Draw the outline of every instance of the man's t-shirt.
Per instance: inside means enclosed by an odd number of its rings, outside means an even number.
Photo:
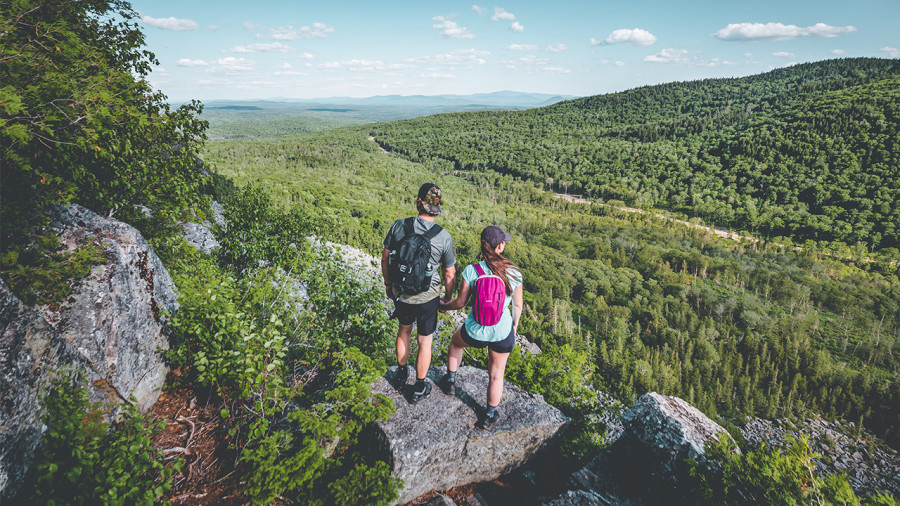
[[[428,264],[434,269],[429,289],[424,292],[410,295],[402,294],[394,287],[393,292],[399,301],[411,304],[419,304],[428,302],[439,296],[442,282],[441,266],[446,269],[455,265],[456,261],[454,244],[451,235],[444,228],[431,241],[431,257]],[[405,236],[404,219],[398,219],[392,225],[383,243],[385,249],[392,250]],[[415,217],[413,231],[418,234],[423,234],[436,224],[423,218]]]

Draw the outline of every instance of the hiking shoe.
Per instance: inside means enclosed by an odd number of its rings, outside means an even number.
[[[488,416],[485,414],[482,418],[476,425],[480,429],[486,430],[490,429],[499,418],[499,410],[495,410],[492,416]]]
[[[410,401],[411,404],[415,404],[417,403],[426,397],[431,393],[432,387],[431,382],[426,380],[423,385],[425,385],[424,390],[420,391],[414,389],[412,393],[412,397]]]
[[[451,396],[455,395],[455,381],[451,380],[449,374],[445,374],[440,381],[440,386],[443,392],[447,395]]]
[[[393,381],[397,386],[401,386],[406,384],[408,377],[408,367],[405,365],[401,366],[398,366],[397,370],[393,377]]]

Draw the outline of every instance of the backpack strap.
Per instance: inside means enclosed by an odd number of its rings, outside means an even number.
[[[472,264],[478,276],[480,277],[485,275],[485,273],[481,266],[480,267],[480,262],[475,262],[477,263]]]
[[[404,236],[410,235],[414,233],[414,229],[415,217],[409,217],[404,220]]]
[[[443,230],[441,226],[437,224],[435,224],[423,234],[424,238],[430,242],[434,238]]]

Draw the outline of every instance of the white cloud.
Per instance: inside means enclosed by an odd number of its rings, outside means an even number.
[[[772,55],[778,57],[790,58],[794,58],[796,56],[794,53],[783,51],[776,51],[778,52],[773,52]]]
[[[745,52],[743,56],[746,58],[751,58],[753,57],[753,53],[747,52],[746,54]]]
[[[283,63],[279,66],[276,68],[285,69],[291,69],[292,67],[289,63],[285,62],[286,63]]]
[[[440,73],[432,73],[426,74],[423,73],[415,75],[420,78],[433,79],[454,79],[456,76],[452,74]]]
[[[494,14],[491,18],[492,21],[498,21],[503,20],[512,21],[516,20],[516,16],[513,14],[500,7],[495,7]]]
[[[835,49],[830,51],[831,54],[840,55],[842,55],[846,53],[846,51],[841,49]]]
[[[253,23],[249,21],[245,21],[243,24],[244,28],[252,31],[258,29],[262,25],[256,24],[258,23]]]
[[[887,47],[887,46],[879,49],[880,53],[881,52],[887,53],[890,58],[900,58],[900,49],[892,47]]]
[[[517,62],[522,64],[535,65],[545,65],[549,63],[549,59],[543,58],[539,58],[533,55],[528,55],[518,59]]]
[[[468,31],[468,29],[460,26],[455,22],[443,16],[437,16],[432,19],[438,22],[438,24],[433,25],[433,28],[441,30],[443,35],[448,38],[471,39],[475,38],[475,35]]]
[[[473,5],[472,8],[479,16],[485,15],[484,14],[489,10],[485,7],[479,6],[477,5]]]
[[[230,49],[231,52],[243,53],[264,52],[287,52],[294,51],[294,49],[279,42],[272,43],[258,43],[245,46],[236,46]]]
[[[186,58],[182,58],[177,61],[178,66],[188,67],[207,66],[209,65],[205,60],[199,59],[194,60]]]
[[[518,22],[519,21],[515,21],[510,25],[510,30],[517,33],[520,33],[525,30],[525,27]]]
[[[615,64],[615,66],[620,67],[624,67],[626,65],[625,62],[620,61],[616,61]]]
[[[298,59],[302,59],[309,60],[313,59],[316,57],[314,55],[308,52],[305,52],[301,55],[297,56]]]
[[[701,60],[694,56],[690,56],[690,52],[684,49],[666,48],[655,54],[648,55],[643,58],[643,61],[653,63],[661,63],[681,65],[686,65],[694,67],[715,67],[725,65],[733,65],[733,62],[716,58],[708,60]]]
[[[506,47],[507,50],[518,51],[530,51],[534,52],[537,51],[560,52],[567,50],[569,48],[564,44],[558,44],[544,47],[534,44],[511,44]]]
[[[289,70],[280,70],[282,71],[278,71],[274,72],[274,75],[279,76],[302,76],[309,75],[309,73],[302,72]]]
[[[654,55],[648,55],[643,58],[643,61],[657,63],[678,63],[683,64],[691,62],[687,56],[689,51],[681,49],[667,48]]]
[[[625,43],[638,46],[646,46],[651,45],[658,40],[651,32],[638,28],[632,29],[618,29],[613,31],[605,40],[601,41],[591,38],[591,45],[612,44]]]
[[[227,58],[218,59],[217,62],[221,70],[233,72],[244,71],[251,71],[255,69],[256,62],[242,58],[226,57]]]
[[[351,59],[351,60],[327,62],[318,66],[326,70],[346,70],[352,72],[379,72],[412,69],[414,67],[407,63],[387,64],[380,60]]]
[[[549,67],[544,67],[542,70],[547,73],[562,74],[570,74],[574,72],[570,69],[566,69],[561,67],[551,67],[547,66]]]
[[[290,25],[273,28],[264,28],[265,34],[257,34],[256,38],[270,38],[276,40],[296,40],[302,38],[324,38],[335,32],[335,29],[323,23],[317,22],[309,26],[303,26],[297,29]]]
[[[197,23],[189,19],[179,19],[174,17],[162,18],[155,18],[146,15],[142,15],[141,20],[148,25],[158,28],[169,30],[181,31],[192,30],[196,30],[198,27]]]
[[[407,62],[416,64],[437,65],[452,67],[475,64],[481,65],[486,63],[485,57],[491,54],[489,51],[478,50],[474,49],[460,50],[434,56],[430,56],[408,59]]]
[[[850,25],[842,27],[831,26],[823,23],[818,23],[808,27],[801,27],[794,25],[787,25],[780,23],[737,23],[730,24],[711,35],[725,41],[770,41],[789,40],[804,37],[812,37],[832,38],[843,34],[857,31],[856,27]]]

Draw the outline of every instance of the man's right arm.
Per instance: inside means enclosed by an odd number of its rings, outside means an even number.
[[[394,298],[389,277],[389,262],[390,250],[384,247],[381,260],[381,269],[385,286],[385,290],[386,296],[390,299]]]

